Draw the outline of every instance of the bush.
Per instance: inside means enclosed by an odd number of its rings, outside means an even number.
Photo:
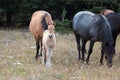
[[[96,13],[99,13],[104,9],[106,8],[104,7],[94,7],[89,10]]]
[[[67,20],[69,19],[65,19],[61,21],[59,20],[55,20],[56,26],[56,31],[62,34],[71,32],[72,27],[71,29],[72,24],[71,26],[71,21]]]

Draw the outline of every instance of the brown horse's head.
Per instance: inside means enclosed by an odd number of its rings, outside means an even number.
[[[100,14],[105,15],[107,15],[111,13],[114,13],[114,11],[109,9],[103,9]]]

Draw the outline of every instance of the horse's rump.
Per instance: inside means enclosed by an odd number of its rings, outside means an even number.
[[[30,30],[34,36],[38,38],[42,38],[43,32],[45,30],[46,30],[49,24],[54,25],[54,23],[52,19],[50,14],[48,12],[44,11],[40,10],[42,11],[37,11],[33,13],[30,23],[29,27],[30,29]]]
[[[114,38],[118,37],[117,36],[120,32],[120,14],[118,13],[113,13],[106,15],[106,16],[111,26],[112,33]]]

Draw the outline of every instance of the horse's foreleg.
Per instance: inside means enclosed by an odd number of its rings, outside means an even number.
[[[52,48],[48,47],[47,49],[46,56],[46,67],[50,67],[51,65],[51,63],[50,59],[52,54]]]
[[[85,52],[85,48],[87,40],[82,40],[82,59],[84,62],[85,58],[84,54]]]
[[[42,39],[40,43],[41,44],[41,48],[40,55],[42,58]]]
[[[90,55],[91,55],[94,43],[94,41],[90,41],[90,44],[88,54],[86,61],[87,64],[89,61]]]
[[[75,35],[77,44],[78,54],[78,60],[80,61],[81,56],[80,53],[80,37],[76,32]]]
[[[105,44],[103,43],[102,43],[101,56],[100,61],[101,65],[103,65],[103,61],[105,53],[107,53],[106,49],[107,51],[107,49]],[[105,56],[105,57],[107,61],[107,56]]]
[[[114,42],[113,46],[114,44],[114,49],[116,45],[116,40],[117,36],[114,36],[113,38]],[[116,55],[116,50],[115,53]]]
[[[40,48],[39,41],[36,41],[36,54],[35,58],[36,60],[39,56],[39,50]]]
[[[104,47],[102,42],[102,46],[101,53],[100,64],[103,65],[103,61],[104,53]]]
[[[117,36],[113,36],[114,44],[113,44],[115,48],[116,44],[116,40]]]

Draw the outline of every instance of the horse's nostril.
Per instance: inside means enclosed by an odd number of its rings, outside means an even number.
[[[51,36],[53,35],[49,35],[49,38],[53,37]]]

